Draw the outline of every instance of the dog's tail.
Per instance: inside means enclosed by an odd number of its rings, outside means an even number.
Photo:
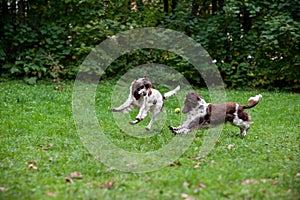
[[[262,98],[262,95],[260,94],[256,95],[255,97],[251,97],[248,99],[249,103],[248,105],[244,105],[243,107],[244,109],[248,109],[253,107],[257,105]]]
[[[164,100],[175,94],[180,90],[180,87],[179,84],[176,88],[168,92],[163,95],[163,100]]]

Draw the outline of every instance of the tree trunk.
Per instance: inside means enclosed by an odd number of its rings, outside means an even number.
[[[171,4],[172,12],[173,13],[174,13],[177,5],[177,0],[172,0],[172,6]]]
[[[197,16],[199,11],[200,4],[199,0],[193,0],[192,5],[192,10],[191,11],[194,16]]]
[[[218,9],[217,6],[217,0],[212,0],[212,15],[215,15]]]
[[[164,11],[167,15],[169,11],[169,4],[168,0],[164,0],[163,3],[164,1]]]

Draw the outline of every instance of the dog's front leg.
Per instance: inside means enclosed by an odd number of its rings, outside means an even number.
[[[139,111],[138,115],[137,115],[135,120],[130,122],[131,125],[134,125],[138,123],[147,117],[147,115],[150,109],[150,107],[146,106],[146,105],[145,101],[146,103],[145,99],[144,102]]]
[[[199,116],[192,118],[188,118],[181,126],[175,127],[169,126],[169,128],[175,135],[178,134],[186,134],[192,131],[197,129],[202,125],[203,121],[204,120],[200,117]]]
[[[190,129],[184,126],[180,126],[176,127],[168,126],[168,127],[171,131],[173,133],[176,135],[179,134],[186,134],[191,131]]]

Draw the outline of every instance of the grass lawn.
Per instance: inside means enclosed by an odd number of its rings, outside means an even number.
[[[248,98],[259,93],[263,95],[262,101],[254,108],[248,111],[251,115],[254,123],[245,138],[238,136],[239,129],[228,124],[223,127],[223,131],[214,148],[206,157],[198,159],[199,152],[207,131],[203,130],[196,131],[194,140],[184,153],[170,165],[153,172],[141,173],[126,173],[100,163],[96,157],[89,152],[78,135],[74,122],[72,110],[72,103],[73,83],[55,84],[39,84],[32,86],[16,81],[0,82],[0,171],[1,175],[0,184],[0,199],[178,199],[300,199],[300,95],[291,93],[259,91],[227,91],[227,101],[235,101],[246,104]],[[179,125],[179,119],[184,115],[175,113],[174,109],[182,105],[174,96],[165,102],[166,124],[163,124],[162,131],[155,132],[158,122],[154,127],[153,134],[148,137],[136,137],[127,135],[125,130],[117,125],[111,112],[111,88],[115,85],[114,80],[99,84],[96,97],[96,116],[105,134],[115,145],[128,151],[145,152],[161,148],[175,138],[167,128],[168,124]],[[140,124],[136,129],[146,126],[148,120]],[[208,99],[208,91],[203,91],[204,96]],[[132,130],[131,125],[121,125]]]

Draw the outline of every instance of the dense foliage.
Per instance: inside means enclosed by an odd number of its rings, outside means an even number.
[[[150,0],[124,1],[72,0],[59,1],[55,0],[46,1],[38,0],[0,0],[1,11],[0,34],[0,58],[2,75],[25,78],[33,82],[39,79],[50,78],[57,80],[63,78],[75,78],[78,67],[93,48],[107,38],[123,31],[143,27],[163,27],[182,32],[191,37],[202,45],[216,62],[223,78],[228,87],[263,87],[268,88],[272,87],[299,90],[300,60],[300,5],[299,1],[285,0],[250,1],[246,0],[189,0],[185,1],[171,0]],[[171,66],[185,75],[191,82],[200,86],[205,85],[190,63],[173,53],[153,49],[135,51],[124,55],[114,62],[106,72],[105,77],[112,77],[124,72],[130,68],[145,63],[157,62]]]

